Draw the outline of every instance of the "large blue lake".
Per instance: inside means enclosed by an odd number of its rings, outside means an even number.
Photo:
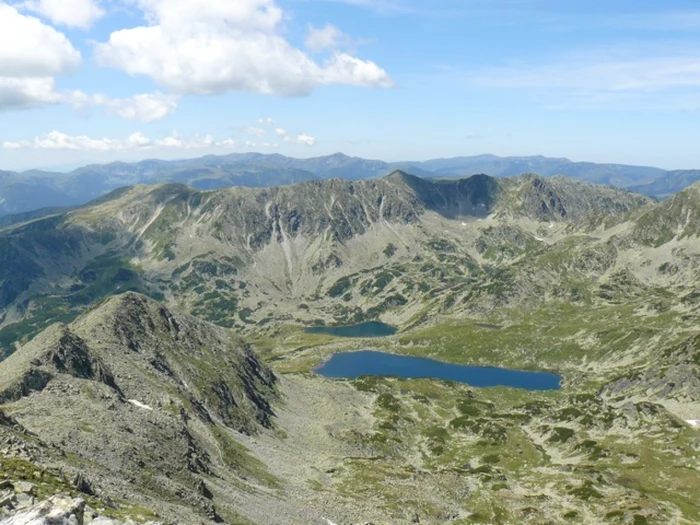
[[[342,378],[353,379],[364,375],[387,376],[396,376],[404,378],[433,378],[456,381],[476,387],[487,387],[502,386],[532,390],[555,390],[560,388],[561,377],[552,373],[523,371],[501,368],[459,365],[429,359],[397,355],[373,351],[360,351],[336,354],[316,370],[318,374],[331,378]]]
[[[366,322],[360,324],[349,326],[322,326],[306,328],[304,332],[312,334],[325,334],[340,337],[384,337],[393,335],[398,331],[395,327],[379,322]]]

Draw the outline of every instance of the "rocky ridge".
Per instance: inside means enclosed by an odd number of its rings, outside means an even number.
[[[160,507],[163,517],[176,521],[178,516],[192,523],[220,518],[217,509],[231,520],[230,500],[215,504],[227,490],[249,478],[263,485],[273,480],[237,443],[235,436],[272,426],[272,403],[277,397],[275,376],[244,343],[220,329],[186,315],[175,313],[142,295],[128,294],[111,298],[67,326],[56,325],[48,329],[0,365],[0,404],[15,426],[7,430],[16,440],[25,441],[21,436],[40,436],[46,451],[62,464],[63,476],[69,476],[76,491],[111,501],[126,501]]]
[[[9,263],[0,269],[0,327],[24,321],[0,336],[0,341],[13,341],[13,335],[33,332],[46,325],[40,317],[32,321],[35,312],[45,312],[46,318],[69,317],[111,293],[127,290],[143,292],[225,326],[237,326],[243,330],[254,324],[297,315],[296,304],[312,305],[306,319],[354,317],[392,309],[391,304],[412,304],[403,310],[411,317],[420,307],[403,276],[430,264],[455,279],[467,274],[481,280],[489,277],[490,252],[479,249],[485,227],[504,227],[522,239],[508,260],[557,240],[564,225],[580,222],[588,217],[636,210],[650,200],[624,191],[557,178],[547,180],[531,175],[508,180],[477,176],[457,181],[426,181],[399,171],[383,179],[357,182],[335,180],[264,189],[233,188],[204,193],[182,186],[138,187],[122,191],[85,208],[0,232],[0,257]],[[332,296],[342,287],[341,280],[374,275],[379,285],[366,284],[361,294]],[[405,286],[384,286],[387,270]],[[558,225],[553,231],[539,232],[544,222]],[[442,275],[435,284],[448,280]]]

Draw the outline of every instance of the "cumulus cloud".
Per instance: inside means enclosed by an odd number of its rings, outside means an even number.
[[[56,91],[53,78],[7,78],[0,76],[0,110],[9,109],[25,109],[45,105],[56,104],[62,102],[63,98],[61,94]]]
[[[81,54],[70,42],[64,34],[45,24],[35,17],[22,14],[14,7],[0,2],[0,77],[11,78],[29,78],[50,77],[74,71],[81,63]]]
[[[54,24],[87,29],[98,19],[104,15],[104,10],[93,0],[28,0],[21,6],[49,19]]]
[[[315,138],[306,134],[300,134],[294,139],[297,144],[302,144],[310,146],[312,146],[315,144],[316,140]]]
[[[23,149],[50,150],[89,151],[98,152],[119,151],[143,149],[147,150],[156,149],[195,149],[228,148],[234,147],[236,143],[231,139],[215,141],[211,135],[200,136],[196,134],[190,137],[184,137],[175,131],[171,135],[157,139],[152,139],[139,132],[134,133],[124,139],[106,138],[94,138],[83,135],[70,135],[57,131],[53,131],[47,134],[35,137],[33,141],[22,141],[14,142],[6,141],[2,144],[3,149],[14,150]]]
[[[0,110],[21,109],[60,103],[64,100],[63,95],[56,90],[54,77],[61,74],[70,73],[80,66],[82,59],[80,52],[74,48],[65,35],[35,18],[21,13],[14,7],[0,2]]]
[[[305,40],[305,46],[310,50],[316,52],[331,49],[335,49],[339,46],[341,39],[345,39],[344,35],[338,28],[331,24],[328,24],[322,28],[309,27],[307,36]]]
[[[280,29],[283,13],[273,0],[210,0],[204,3],[197,0],[133,0],[143,12],[148,25],[113,32],[107,41],[96,46],[96,55],[100,64],[117,68],[131,75],[145,75],[178,94],[211,94],[239,90],[279,96],[303,96],[322,85],[339,84],[373,87],[389,87],[393,83],[388,74],[375,63],[342,53],[334,53],[324,64],[317,63],[303,52],[289,44],[281,35]]]

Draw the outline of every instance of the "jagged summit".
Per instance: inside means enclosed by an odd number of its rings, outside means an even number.
[[[193,317],[173,312],[158,302],[140,294],[131,292],[109,298],[68,325],[54,325],[0,364],[0,399],[15,401],[32,392],[41,392],[53,380],[63,375],[102,382],[115,390],[121,398],[140,398],[155,403],[159,395],[149,389],[147,378],[155,376],[179,389],[188,384],[187,391],[200,398],[200,402],[211,410],[213,416],[240,430],[252,432],[257,424],[270,425],[272,414],[270,404],[275,396],[275,377],[257,358],[249,346],[228,333]]]

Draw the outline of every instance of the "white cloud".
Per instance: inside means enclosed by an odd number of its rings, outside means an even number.
[[[2,147],[5,149],[12,150],[16,150],[30,147],[31,145],[29,142],[25,141],[14,142],[8,141],[4,141]]]
[[[23,109],[62,102],[64,96],[56,90],[54,76],[71,72],[81,65],[82,58],[79,51],[74,48],[66,36],[34,17],[22,14],[14,7],[0,2],[0,109]]]
[[[275,124],[275,120],[273,118],[269,117],[265,118],[262,118],[257,121],[260,124],[262,124],[271,126]]]
[[[296,139],[297,143],[312,146],[315,144],[316,140],[315,138],[310,136],[306,134],[300,134],[302,135],[298,135]]]
[[[15,142],[5,141],[2,145],[3,149],[14,150],[24,149],[43,150],[59,150],[105,152],[110,151],[169,149],[196,149],[231,148],[236,145],[235,141],[229,139],[215,141],[211,135],[200,136],[196,134],[187,138],[174,131],[171,135],[158,139],[152,139],[139,132],[134,133],[125,139],[105,138],[93,138],[83,135],[70,135],[57,131],[53,131],[45,135],[35,137],[33,141],[19,141]]]
[[[7,109],[25,109],[44,105],[55,104],[62,102],[63,98],[61,94],[56,91],[53,78],[5,78],[0,75],[0,110]]]
[[[296,136],[291,135],[283,128],[279,127],[274,130],[276,136],[285,142],[295,144],[313,146],[317,140],[311,136],[304,133],[300,134]],[[276,143],[274,146],[275,147],[279,146]],[[266,147],[270,144],[265,144]]]
[[[323,74],[323,83],[328,84],[343,84],[370,87],[380,87],[387,88],[393,86],[393,82],[388,76],[385,71],[372,62],[364,61],[345,53],[337,53],[330,58],[327,62]]]
[[[93,0],[30,0],[23,3],[21,6],[35,12],[49,19],[53,24],[60,25],[83,28],[88,28],[98,19],[104,15],[104,10]]]
[[[409,14],[426,14],[434,12],[424,8],[420,9],[403,0],[321,0],[330,3],[334,3],[345,4],[357,7],[368,9],[377,13],[388,15]]]
[[[309,27],[307,36],[305,40],[305,46],[310,50],[316,52],[331,49],[336,49],[339,45],[344,36],[342,32],[338,28],[331,24],[327,24],[324,28],[319,28]]]
[[[312,146],[316,143],[316,139],[310,135],[305,134],[307,133],[302,133],[296,136],[290,135],[285,128],[275,128],[275,134],[285,142],[292,144],[300,144],[308,146]],[[265,146],[269,146],[271,144],[262,144]],[[279,146],[276,143],[274,146],[275,147]]]
[[[334,55],[324,64],[316,63],[300,50],[292,46],[281,36],[279,27],[284,15],[273,0],[211,0],[204,2],[197,0],[134,0],[143,11],[149,25],[112,32],[108,41],[97,45],[95,50],[99,63],[122,70],[131,75],[145,75],[178,94],[209,94],[240,90],[280,96],[300,96],[308,94],[318,85],[341,84],[371,87],[388,87],[393,85],[389,75],[375,63],[340,53]]]
[[[146,147],[150,146],[152,142],[149,138],[145,136],[140,132],[136,132],[131,135],[127,138],[126,143],[135,147]]]
[[[217,145],[212,136],[210,135],[206,135],[202,137],[196,134],[193,138],[187,139],[180,136],[176,131],[171,136],[155,141],[155,145],[158,147],[184,149],[197,149],[210,148]]]
[[[103,138],[101,139],[94,139],[84,135],[76,136],[71,136],[57,131],[53,131],[43,136],[36,137],[31,147],[34,149],[57,150],[107,151],[119,149],[123,149],[119,140]]]
[[[20,78],[51,77],[75,70],[81,63],[81,56],[79,51],[74,48],[66,36],[53,28],[45,24],[36,18],[19,13],[15,7],[0,2],[0,77]]]
[[[128,98],[111,98],[103,94],[89,95],[81,91],[75,91],[62,94],[62,102],[70,104],[76,109],[81,109],[93,107],[106,107],[109,112],[126,120],[137,120],[143,122],[149,122],[161,119],[174,112],[177,109],[179,98],[171,95],[165,95],[159,92],[148,94],[138,94]]]
[[[288,135],[283,138],[285,142],[303,145],[311,146],[315,145],[316,139],[313,137],[303,133],[295,137]]]
[[[20,13],[15,6],[11,6],[0,1],[0,110],[29,108],[54,104],[69,104],[77,108],[96,106],[106,107],[110,112],[124,119],[148,122],[162,118],[175,111],[179,97],[159,93],[141,94],[128,98],[113,99],[101,94],[89,95],[81,91],[58,91],[54,77],[72,72],[81,65],[82,59],[80,52],[76,50],[66,36],[33,16]],[[100,9],[90,0],[39,0],[34,2],[22,3],[21,7],[35,10],[48,17],[55,23],[64,23],[68,25],[84,25],[99,15]]]

